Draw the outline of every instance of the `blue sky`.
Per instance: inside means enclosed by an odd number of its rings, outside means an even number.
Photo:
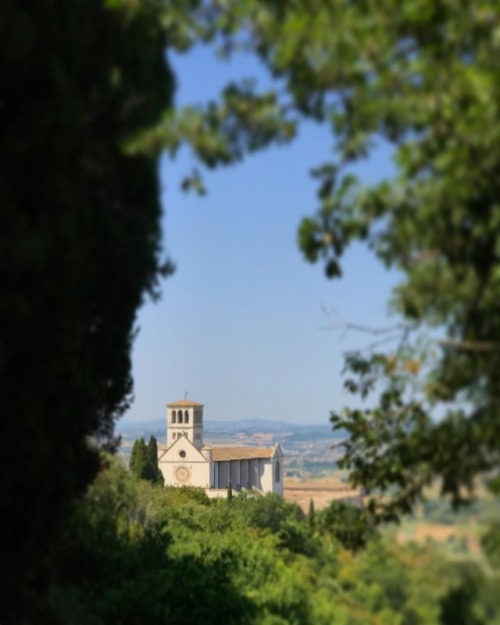
[[[333,141],[328,129],[308,124],[293,145],[269,150],[248,158],[243,164],[211,173],[205,178],[209,194],[203,198],[179,191],[180,178],[195,164],[185,150],[174,163],[164,158],[161,165],[164,249],[177,265],[177,272],[162,284],[162,301],[145,305],[138,314],[139,333],[133,351],[135,399],[125,421],[147,421],[164,417],[165,404],[182,398],[186,390],[190,399],[204,403],[206,419],[229,420],[263,418],[302,423],[328,423],[329,411],[340,409],[352,400],[342,389],[343,352],[370,344],[368,336],[324,328],[330,324],[321,307],[325,307],[350,322],[375,326],[388,324],[387,303],[396,275],[385,270],[363,246],[353,246],[343,261],[344,277],[338,282],[325,279],[322,264],[310,265],[303,260],[297,246],[296,234],[300,219],[316,210],[316,184],[309,174],[310,169],[329,158]],[[178,77],[177,104],[200,103],[217,94],[220,87],[231,77],[256,76],[263,82],[266,77],[254,61],[244,58],[230,64],[217,61],[206,49],[201,49],[172,61]],[[372,159],[356,171],[368,184],[392,172],[387,150],[380,149]]]

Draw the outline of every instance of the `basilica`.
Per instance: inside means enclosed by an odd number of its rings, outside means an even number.
[[[243,490],[254,490],[264,493],[277,493],[283,496],[283,453],[279,444],[271,448],[234,446],[220,446],[204,445],[203,436],[203,404],[185,399],[167,405],[167,431],[166,444],[158,446],[158,465],[163,475],[166,486],[191,486],[202,487],[210,497],[226,496],[229,484],[235,492]]]

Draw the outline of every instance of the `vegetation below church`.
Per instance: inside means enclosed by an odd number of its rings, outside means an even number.
[[[308,625],[355,624],[411,625],[500,623],[500,611],[495,593],[500,583],[500,573],[465,559],[452,559],[435,545],[398,545],[390,534],[380,536],[363,524],[358,510],[337,504],[322,512],[311,512],[307,518],[298,507],[270,494],[264,497],[236,496],[231,501],[209,500],[200,488],[162,488],[135,477],[115,459],[110,459],[83,501],[76,505],[71,521],[53,554],[49,590],[17,622],[31,623],[112,625],[205,623],[210,624]]]

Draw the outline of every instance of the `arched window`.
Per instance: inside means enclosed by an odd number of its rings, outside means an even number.
[[[189,423],[189,414],[187,410],[185,412],[185,423]]]
[[[280,464],[279,459],[276,463],[275,468],[275,482],[280,482]]]
[[[176,424],[176,413],[174,409],[172,412],[172,423]]]
[[[178,413],[178,423],[183,423],[183,417],[182,410],[179,410]]]

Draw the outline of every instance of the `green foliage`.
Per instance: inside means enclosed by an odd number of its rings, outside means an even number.
[[[132,473],[139,478],[163,485],[164,481],[158,466],[158,455],[157,442],[155,437],[151,436],[147,445],[142,437],[134,442],[131,452],[129,466]]]
[[[311,497],[310,501],[308,515],[308,520],[310,525],[312,529],[314,529],[316,522],[315,508],[314,501]]]
[[[5,476],[0,514],[2,521],[0,552],[17,554],[0,575],[0,621],[7,622],[9,611],[28,602],[22,597],[47,576],[41,568],[55,541],[55,532],[72,499],[84,493],[99,467],[98,446],[114,448],[113,423],[126,409],[131,395],[130,356],[136,311],[147,293],[154,294],[160,267],[160,212],[156,156],[124,155],[122,144],[159,120],[161,111],[170,105],[174,82],[165,61],[165,38],[155,17],[145,3],[126,13],[99,0],[62,3],[44,0],[28,7],[12,0],[3,0],[0,15],[2,96],[0,186],[0,265],[1,279],[0,314],[3,331],[0,343],[0,383],[3,410],[1,474]]]
[[[178,501],[181,506],[183,502],[193,502],[202,505],[210,505],[210,500],[203,488],[199,487],[194,487],[182,486],[180,487],[168,487],[166,489],[173,501]]]
[[[127,625],[171,623],[181,625],[194,622],[219,623],[249,623],[254,610],[251,602],[236,590],[231,579],[232,559],[230,555],[208,560],[200,555],[171,554],[172,537],[164,525],[166,503],[162,497],[163,491],[152,487],[145,481],[136,479],[118,464],[111,461],[108,469],[101,474],[84,501],[77,506],[69,526],[56,549],[50,589],[40,604],[34,607],[29,622],[48,623],[90,623],[102,625],[119,622]]]
[[[493,584],[498,580],[487,579],[477,565],[469,563],[460,563],[455,569],[453,577],[453,584],[443,602],[441,610],[441,622],[445,625],[486,625],[491,622],[497,622],[498,612],[498,597],[493,597],[491,593]]]
[[[259,625],[268,624],[314,625],[384,623],[423,625],[440,625],[457,616],[459,623],[498,623],[500,616],[494,594],[498,580],[475,565],[448,562],[435,546],[418,547],[397,545],[390,538],[371,541],[358,553],[343,549],[328,529],[311,530],[308,520],[297,513],[296,507],[272,498],[236,495],[230,507],[225,500],[209,500],[200,488],[158,488],[128,471],[111,457],[82,502],[76,506],[65,531],[54,548],[53,566],[50,572],[49,587],[40,600],[29,602],[23,623],[60,624],[67,623],[105,625],[118,622],[128,625],[141,623],[183,625],[195,622]],[[269,521],[269,510],[276,510],[279,520]],[[322,512],[316,513],[320,523]]]
[[[366,546],[369,540],[376,536],[375,532],[370,526],[366,514],[354,505],[347,503],[334,501],[327,508],[317,515],[316,526],[320,532],[331,534],[345,548],[355,552]]]
[[[147,473],[145,478],[154,483],[162,485],[164,484],[163,476],[159,468],[158,463],[158,450],[157,441],[154,436],[150,436],[150,438],[147,447],[147,457],[148,463]]]
[[[492,567],[500,570],[500,521],[497,519],[490,522],[487,529],[482,537],[482,545],[485,553]]]
[[[283,523],[288,520],[302,520],[304,516],[300,509],[297,505],[285,502],[283,498],[276,494],[269,493],[263,496],[243,493],[233,500],[233,509],[236,515],[240,515],[248,526],[256,529],[268,531],[275,534],[279,532]]]
[[[143,437],[135,441],[132,447],[130,457],[129,468],[134,475],[139,478],[144,478],[148,461],[147,454],[147,447]]]

